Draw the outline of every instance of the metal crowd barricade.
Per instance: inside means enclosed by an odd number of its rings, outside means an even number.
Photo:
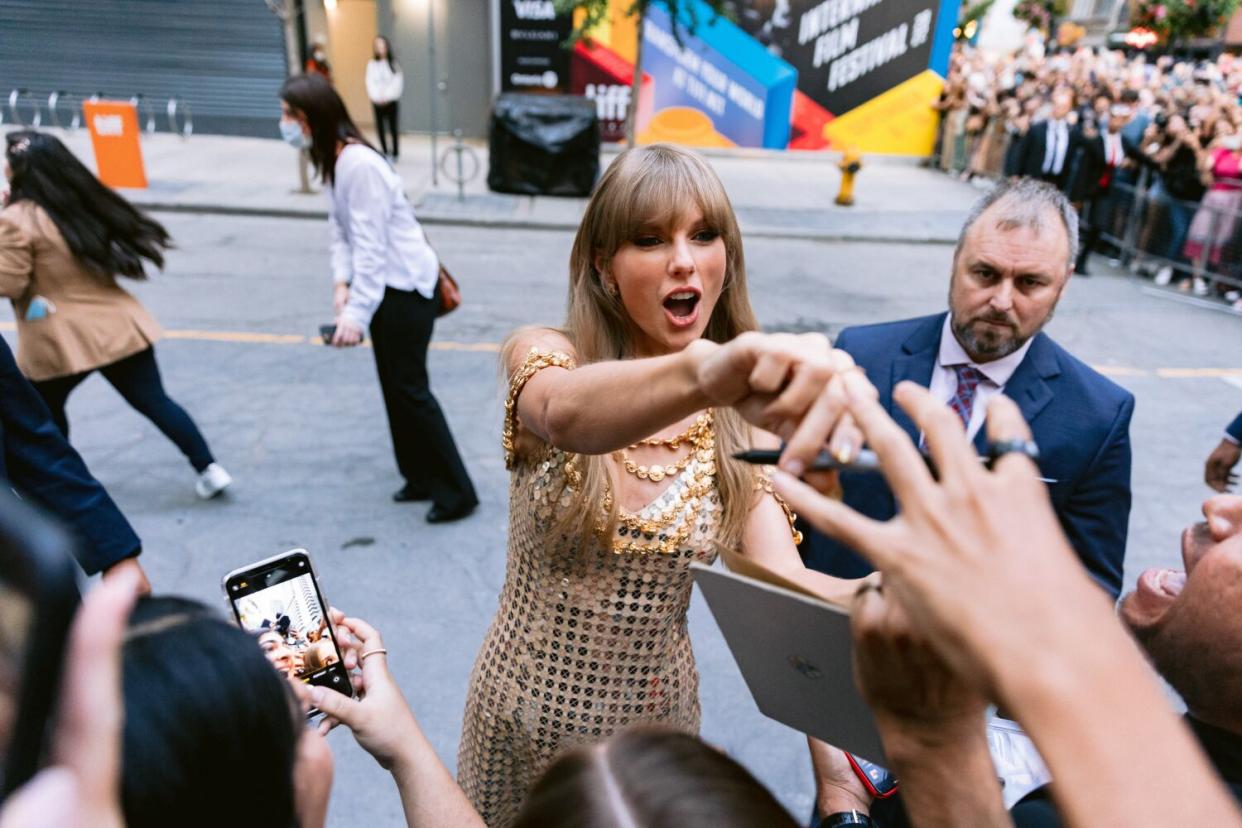
[[[1109,196],[1093,204],[1090,220],[1101,226],[1100,238],[1116,250],[1118,258],[1130,265],[1132,270],[1171,268],[1175,279],[1203,279],[1211,290],[1215,284],[1225,291],[1242,289],[1242,195],[1235,206],[1227,207],[1173,198],[1155,173],[1145,169],[1135,182],[1114,182]],[[1242,192],[1242,181],[1219,181]],[[1191,227],[1197,227],[1195,238],[1191,239]]]
[[[95,101],[108,97],[104,91],[97,91],[89,96],[76,95],[64,90],[54,90],[46,97],[47,125],[60,129],[68,135],[82,127],[82,102]],[[44,122],[44,113],[39,100],[25,88],[13,88],[7,96],[7,107],[0,107],[0,126],[8,122],[16,126],[41,127]],[[168,131],[187,139],[194,133],[190,105],[180,97],[169,97],[166,107]],[[136,94],[127,98],[137,111],[142,130],[148,134],[156,133],[158,124],[156,103],[142,94]],[[62,110],[69,113],[68,122],[62,116]],[[27,110],[29,118],[23,117],[23,109]]]

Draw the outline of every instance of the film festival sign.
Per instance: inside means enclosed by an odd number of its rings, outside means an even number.
[[[502,0],[502,64],[506,90],[543,90],[583,94],[597,102],[605,140],[620,140],[635,62],[641,59],[642,81],[638,91],[636,129],[639,142],[669,141],[698,146],[827,149],[851,146],[867,152],[925,155],[931,152],[938,118],[931,105],[942,91],[960,0],[738,0],[729,20],[700,0],[682,4],[682,19],[673,22],[664,4],[652,1],[641,24],[628,14],[631,0],[611,0],[607,23],[569,51],[563,44],[572,28],[570,17],[556,14],[553,3]]]

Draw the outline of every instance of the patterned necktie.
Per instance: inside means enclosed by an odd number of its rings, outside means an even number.
[[[952,366],[956,374],[957,384],[955,394],[947,403],[961,419],[965,428],[969,430],[976,390],[983,377],[977,369],[965,364]]]

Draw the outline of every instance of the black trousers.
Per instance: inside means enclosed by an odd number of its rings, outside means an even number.
[[[381,149],[385,155],[390,155],[395,159],[399,156],[398,121],[398,103],[394,101],[386,104],[373,104],[373,108],[376,128],[378,132]],[[386,128],[390,130],[391,138],[391,153],[386,138]]]
[[[427,299],[416,291],[403,291],[389,287],[370,324],[370,331],[379,379],[386,407],[398,470],[410,487],[429,494],[434,505],[446,511],[464,510],[477,504],[477,497],[440,406],[430,390],[426,358],[439,304],[438,290],[433,299]]]
[[[178,447],[197,471],[201,472],[213,462],[213,457],[200,431],[185,410],[168,396],[164,390],[152,346],[143,351],[98,369],[104,377],[134,409],[145,416],[168,438]],[[81,373],[32,383],[44,400],[50,410],[53,420],[67,438],[70,431],[65,408],[69,394],[94,371]]]

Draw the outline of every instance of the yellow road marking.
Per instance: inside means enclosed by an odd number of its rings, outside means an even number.
[[[1157,375],[1163,378],[1218,378],[1242,376],[1242,369],[1232,368],[1163,368],[1156,371]]]
[[[1137,377],[1146,376],[1150,373],[1145,369],[1122,366],[1107,365],[1107,366],[1096,365],[1092,367],[1097,371],[1105,376],[1128,377]]]

